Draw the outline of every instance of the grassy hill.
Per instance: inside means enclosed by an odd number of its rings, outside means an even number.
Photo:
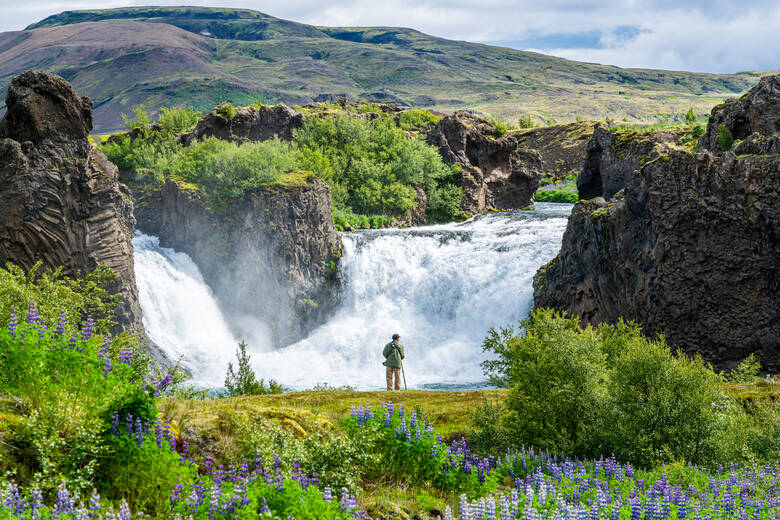
[[[297,104],[345,96],[373,101],[385,101],[446,111],[467,107],[513,122],[520,114],[531,114],[538,123],[610,118],[633,121],[663,121],[675,118],[692,107],[702,115],[724,97],[744,91],[757,81],[760,73],[710,74],[622,68],[577,62],[531,52],[439,38],[406,28],[317,27],[284,20],[251,10],[186,7],[147,7],[65,12],[54,15],[21,31],[0,33],[0,93],[6,89],[13,76],[32,67],[58,72],[95,101],[96,131],[116,130],[121,124],[120,112],[128,112],[133,104],[144,103],[151,108],[170,105],[188,105],[205,110],[224,100],[243,105],[259,99]]]

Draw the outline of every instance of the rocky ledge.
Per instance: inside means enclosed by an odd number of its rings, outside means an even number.
[[[221,214],[208,208],[197,190],[183,183],[167,180],[161,191],[149,196],[138,195],[137,211],[138,229],[159,236],[160,244],[188,254],[198,266],[205,280],[220,301],[222,309],[232,314],[231,322],[240,329],[247,320],[258,320],[271,326],[270,334],[278,347],[299,340],[324,320],[335,305],[337,288],[336,267],[341,249],[341,243],[333,225],[330,207],[330,193],[325,183],[311,175],[293,173],[286,185],[265,187],[248,193]],[[239,332],[249,333],[252,325],[247,322],[247,330]]]
[[[123,303],[117,310],[117,331],[143,332],[134,271],[132,239],[134,229],[133,206],[126,188],[118,182],[117,168],[89,142],[88,135],[92,128],[92,103],[90,98],[79,98],[71,85],[59,76],[41,71],[29,71],[15,78],[9,88],[6,100],[8,110],[0,126],[0,265],[10,261],[28,270],[38,261],[51,268],[62,266],[67,275],[74,276],[92,271],[101,263],[119,276],[118,284],[110,289],[122,295]]]
[[[719,367],[729,367],[754,352],[768,371],[780,370],[780,236],[780,155],[780,139],[776,136],[780,99],[777,95],[778,76],[766,78],[739,100],[714,108],[706,134],[700,140],[700,153],[690,153],[672,146],[662,138],[645,144],[633,138],[622,145],[638,161],[630,162],[609,161],[609,175],[605,175],[603,153],[612,147],[607,136],[598,132],[591,144],[601,161],[601,187],[601,196],[575,205],[567,227],[560,254],[537,273],[534,282],[535,307],[553,307],[581,317],[584,323],[615,322],[621,317],[641,323],[646,334],[664,334],[671,347],[698,354]],[[717,128],[742,119],[741,114],[749,114],[749,134],[726,152],[710,136],[717,135]],[[744,132],[731,130],[737,137]]]
[[[461,182],[465,195],[461,209],[468,213],[476,213],[486,209],[519,209],[533,204],[533,196],[541,181],[542,160],[538,152],[519,148],[517,138],[510,136],[496,137],[496,127],[491,123],[462,110],[440,120],[436,127],[428,136],[429,143],[438,147],[445,162],[460,165],[462,176]]]
[[[235,108],[235,114],[230,117],[224,114],[218,109],[213,110],[200,119],[196,127],[191,134],[184,136],[184,144],[209,137],[216,137],[223,140],[240,142],[249,141],[262,141],[277,137],[283,140],[292,140],[292,131],[302,125],[303,119],[302,114],[282,104],[270,106]]]

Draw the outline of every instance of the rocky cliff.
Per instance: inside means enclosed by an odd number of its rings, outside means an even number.
[[[487,208],[500,209],[519,209],[533,204],[533,195],[540,184],[542,163],[538,152],[519,148],[517,138],[510,136],[496,137],[496,129],[492,123],[463,111],[457,111],[453,115],[442,118],[428,137],[429,143],[438,147],[443,159],[450,164],[460,164],[462,177],[461,182],[465,195],[461,209],[468,213],[476,213]]]
[[[716,135],[719,124],[740,119],[739,114],[755,114],[748,137],[724,154],[690,153],[661,142],[628,142],[624,145],[637,153],[652,143],[652,156],[636,165],[612,166],[614,174],[606,177],[622,180],[606,192],[611,201],[598,197],[574,206],[559,255],[538,272],[533,283],[536,307],[554,307],[580,316],[585,323],[613,322],[622,317],[640,322],[648,334],[664,333],[671,347],[700,353],[717,366],[729,366],[754,351],[768,371],[780,370],[780,236],[780,187],[780,143],[773,130],[780,104],[775,94],[778,77],[767,78],[740,100],[715,109],[700,149],[719,150],[707,136]],[[602,131],[592,142],[594,149],[610,142]],[[766,114],[770,121],[761,121],[760,113]]]
[[[198,192],[185,184],[168,180],[160,192],[150,197],[141,196],[137,214],[139,230],[159,236],[161,245],[187,253],[199,267],[206,281],[220,301],[222,309],[232,314],[230,322],[240,328],[246,323],[246,333],[259,321],[270,325],[276,346],[288,344],[299,339],[322,322],[334,306],[337,286],[336,271],[341,245],[332,221],[329,190],[321,180],[304,174],[290,174],[289,182],[281,186],[269,186],[246,194],[222,214],[214,212],[203,202]]]
[[[644,133],[630,129],[610,129],[600,123],[595,127],[592,137],[587,144],[581,173],[577,176],[577,187],[581,199],[589,199],[597,197],[611,198],[626,185],[641,168],[645,164],[677,143],[688,133],[683,129],[673,129]]]
[[[99,263],[109,267],[120,278],[113,290],[121,294],[124,303],[117,310],[118,330],[143,331],[134,272],[132,238],[134,229],[133,206],[126,188],[118,182],[117,168],[87,140],[92,127],[92,101],[78,97],[72,86],[59,76],[42,71],[31,71],[14,78],[7,95],[7,114],[0,124],[0,265],[9,261],[28,269],[39,261],[52,268],[64,266],[65,273],[71,276],[92,271]]]

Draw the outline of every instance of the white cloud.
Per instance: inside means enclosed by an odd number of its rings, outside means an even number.
[[[380,3],[374,0],[289,0],[283,3],[269,0],[100,0],[37,0],[11,4],[9,0],[0,0],[0,30],[17,30],[46,16],[63,10],[136,5],[203,5],[251,8],[282,18],[318,25],[375,25],[411,27],[433,35],[454,39],[494,43],[524,41],[535,38],[554,35],[596,32],[603,34],[598,48],[555,48],[549,37],[541,51],[573,59],[632,67],[667,68],[703,71],[729,71],[780,68],[780,7],[775,0],[656,0],[651,2],[636,0],[497,0],[386,0]],[[625,27],[638,29],[625,34]]]

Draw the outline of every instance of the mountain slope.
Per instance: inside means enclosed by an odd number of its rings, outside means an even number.
[[[13,76],[31,67],[55,71],[95,100],[96,131],[115,130],[121,123],[120,113],[141,102],[154,109],[163,105],[188,104],[202,110],[225,100],[245,105],[261,96],[267,102],[305,103],[315,99],[326,100],[344,96],[440,109],[473,108],[511,121],[528,112],[538,120],[565,121],[608,117],[633,120],[655,120],[675,117],[693,106],[702,115],[725,96],[744,91],[758,80],[758,73],[708,74],[619,68],[571,61],[537,53],[438,38],[405,28],[354,28],[316,27],[284,20],[251,10],[186,7],[152,7],[66,12],[48,18],[21,31],[0,33],[0,89],[5,90]]]

